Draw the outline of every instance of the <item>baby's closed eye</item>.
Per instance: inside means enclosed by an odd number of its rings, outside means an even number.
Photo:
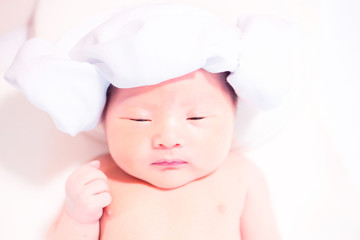
[[[129,118],[128,120],[139,122],[150,122],[153,120],[149,119],[135,118]]]
[[[188,117],[187,120],[201,120],[207,118],[204,116],[200,116],[202,117],[198,116],[196,117]]]

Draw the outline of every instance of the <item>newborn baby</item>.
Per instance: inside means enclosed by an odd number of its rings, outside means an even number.
[[[111,88],[104,114],[104,125],[110,153],[77,169],[67,180],[66,189],[67,194],[66,205],[54,228],[50,239],[131,239],[178,240],[191,239],[280,239],[270,205],[269,197],[263,177],[255,166],[241,156],[241,151],[232,146],[237,99],[234,91],[225,79],[226,74],[214,74],[201,69],[189,74],[154,85],[125,89]]]
[[[31,39],[24,45],[4,77],[24,93],[31,103],[50,114],[58,129],[72,135],[89,130],[102,121],[110,153],[99,157],[74,171],[66,182],[66,199],[63,210],[49,232],[49,239],[154,240],[216,239],[237,240],[271,240],[280,239],[271,208],[268,190],[262,175],[254,165],[243,157],[240,149],[236,147],[235,126],[241,125],[240,101],[252,108],[269,109],[279,105],[287,89],[289,78],[289,43],[287,23],[280,19],[261,17],[240,18],[236,27],[227,24],[212,14],[191,6],[168,4],[127,8],[91,21],[78,29],[74,30],[54,44],[38,39]]]

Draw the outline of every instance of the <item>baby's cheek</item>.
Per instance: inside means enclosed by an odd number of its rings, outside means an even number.
[[[233,128],[230,127],[232,126],[221,126],[223,127],[216,128],[212,134],[212,136],[217,136],[209,138],[209,144],[208,149],[213,149],[212,154],[217,158],[223,159],[227,155],[230,150],[232,146],[233,140]]]
[[[113,156],[113,158],[124,158],[129,156],[133,156],[139,154],[139,153],[143,147],[143,143],[144,141],[140,135],[142,134],[135,134],[125,130],[122,131],[112,132],[112,133],[108,135],[108,143],[110,152]]]

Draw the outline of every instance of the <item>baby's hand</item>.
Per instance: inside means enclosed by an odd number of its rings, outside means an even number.
[[[100,165],[100,161],[93,161],[84,165],[76,170],[67,180],[65,185],[66,193],[66,208],[69,215],[80,223],[88,224],[98,222],[103,213],[103,208],[110,204],[111,198],[105,174],[99,170]]]

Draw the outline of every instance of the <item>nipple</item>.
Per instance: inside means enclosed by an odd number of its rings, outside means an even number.
[[[225,213],[226,211],[226,206],[223,204],[219,204],[218,207],[218,211],[221,213]]]

